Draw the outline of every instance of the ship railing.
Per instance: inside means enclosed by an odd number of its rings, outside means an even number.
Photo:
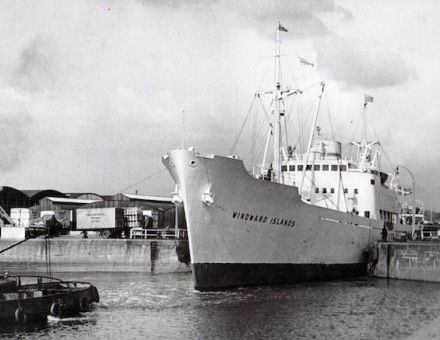
[[[167,228],[161,229],[152,229],[132,228],[130,231],[130,238],[133,239],[188,239],[187,229],[176,229],[172,228],[166,229]]]

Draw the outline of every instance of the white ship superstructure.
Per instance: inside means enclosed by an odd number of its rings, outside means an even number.
[[[298,155],[291,154],[281,165],[281,175],[283,184],[299,187],[304,201],[310,204],[340,211],[354,213],[367,218],[378,219],[391,223],[397,224],[401,206],[398,195],[395,189],[395,174],[381,171],[378,166],[379,149],[373,153],[371,148],[379,144],[365,141],[358,143],[358,156],[355,160],[342,157],[341,143],[330,139],[321,138],[318,127],[318,132],[309,153]]]
[[[316,115],[306,151],[300,154],[282,145],[281,119],[285,114],[284,103],[287,98],[301,95],[301,90],[282,87],[280,72],[280,31],[288,31],[279,24],[277,32],[277,46],[275,54],[275,88],[262,94],[272,97],[273,109],[268,138],[273,139],[273,154],[270,166],[266,166],[269,142],[266,146],[261,169],[256,175],[249,174],[241,160],[236,157],[225,157],[197,152],[193,149],[172,151],[163,157],[163,161],[176,183],[178,190],[175,194],[183,201],[186,215],[192,267],[196,289],[202,290],[222,288],[241,285],[254,285],[330,279],[363,275],[366,271],[368,248],[380,238],[384,226],[393,231],[409,231],[408,227],[399,223],[399,206],[394,175],[380,170],[378,143],[368,141],[365,135],[362,141],[353,143],[358,148],[357,156],[353,159],[342,158],[341,143],[320,135]],[[366,97],[365,108],[372,98]]]

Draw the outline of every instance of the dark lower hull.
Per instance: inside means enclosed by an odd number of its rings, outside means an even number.
[[[195,263],[192,267],[195,285],[195,289],[202,291],[216,290],[240,286],[248,286],[288,284],[311,281],[322,281],[358,277],[367,274],[367,266],[365,263],[349,264],[266,264],[262,263],[258,264],[208,263]]]

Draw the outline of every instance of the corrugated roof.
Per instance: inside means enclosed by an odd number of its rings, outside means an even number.
[[[92,203],[99,202],[99,200],[94,200],[80,199],[70,198],[52,197],[46,197],[53,202],[61,203],[88,204]]]
[[[66,196],[70,198],[76,198],[83,195],[93,195],[97,196],[102,197],[102,195],[96,193],[90,192],[78,192],[72,193],[68,192],[70,193],[65,193]]]
[[[111,200],[113,196],[114,195],[101,195],[102,198],[106,201]]]
[[[158,210],[165,211],[176,208],[173,203],[167,201],[161,202],[156,201],[130,200],[127,196],[126,200],[114,200],[100,201],[88,204],[81,208],[97,208],[114,207],[121,208],[136,207],[141,208],[144,210],[156,209]]]
[[[147,201],[169,202],[172,203],[172,201],[171,197],[155,196],[136,195],[132,194],[122,194],[125,196],[131,199]]]
[[[34,198],[32,197],[36,196],[40,197],[37,199],[40,199],[44,197],[48,197],[48,195],[52,195],[50,197],[58,196],[61,197],[66,197],[66,195],[56,190],[51,189],[33,190],[29,190],[25,189],[27,190],[21,190],[22,192],[30,198]]]

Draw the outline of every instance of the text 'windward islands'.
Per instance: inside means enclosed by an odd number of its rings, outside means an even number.
[[[281,225],[290,227],[294,227],[295,223],[295,221],[289,219],[269,217],[261,215],[251,214],[243,212],[238,212],[234,211],[232,214],[232,218],[247,221],[249,221],[261,223],[267,223],[275,225]]]

